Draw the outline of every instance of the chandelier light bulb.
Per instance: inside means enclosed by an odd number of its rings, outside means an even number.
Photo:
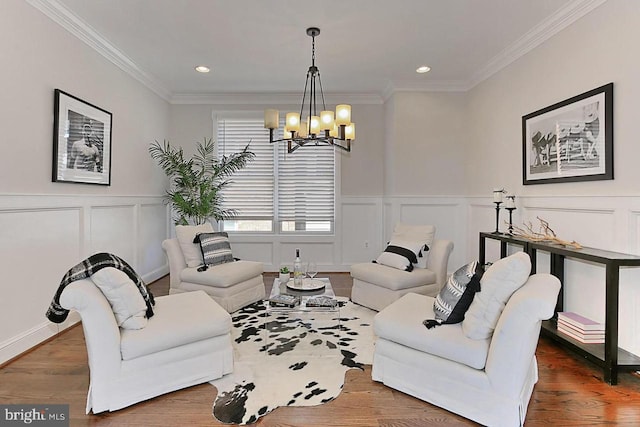
[[[314,135],[318,135],[320,132],[320,118],[317,116],[311,116],[310,121],[310,133]]]
[[[351,106],[346,104],[341,104],[336,107],[336,123],[339,125],[348,125],[351,121]]]
[[[355,138],[355,124],[351,123],[345,127],[345,139],[348,140],[354,140]]]
[[[322,111],[320,117],[321,122],[320,127],[321,130],[332,130],[334,126],[335,122],[335,113],[332,111]]]
[[[285,130],[289,131],[290,132],[298,132],[300,129],[300,117],[299,113],[295,113],[291,112],[286,114],[286,123]]]
[[[264,113],[264,127],[270,129],[277,129],[279,126],[279,111],[275,109],[266,109]]]

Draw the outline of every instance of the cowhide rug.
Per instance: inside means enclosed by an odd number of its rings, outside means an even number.
[[[339,297],[340,315],[339,323],[335,314],[324,313],[290,314],[272,314],[267,317],[265,302],[255,303],[232,314],[232,337],[234,348],[234,372],[210,383],[219,391],[213,406],[213,414],[220,422],[235,424],[250,424],[280,406],[316,406],[335,399],[341,392],[346,371],[352,368],[363,369],[363,365],[372,363],[374,337],[371,323],[376,312]]]

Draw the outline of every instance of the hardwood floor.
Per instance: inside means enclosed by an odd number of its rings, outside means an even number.
[[[66,403],[70,405],[71,426],[221,426],[211,415],[211,407],[217,391],[212,385],[205,384],[167,394],[116,412],[94,415],[84,415],[89,380],[86,350],[81,326],[77,326],[0,368],[0,403]],[[541,337],[537,350],[540,379],[534,390],[527,414],[526,426],[640,425],[640,377],[630,373],[621,373],[618,386],[610,386],[602,382],[601,370]],[[258,420],[257,426],[369,426],[394,427],[455,425],[468,426],[476,424],[456,415],[372,381],[370,366],[363,371],[351,370],[347,373],[344,389],[337,399],[322,406],[281,408]],[[347,273],[329,274],[337,295],[350,296],[351,279]],[[154,296],[168,293],[168,276],[151,285]],[[275,274],[265,274],[265,284],[269,293]]]

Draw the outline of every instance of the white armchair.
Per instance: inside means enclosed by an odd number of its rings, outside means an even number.
[[[87,349],[90,374],[90,384],[87,399],[86,412],[114,411],[159,395],[219,378],[233,370],[233,353],[230,335],[231,316],[203,292],[197,292],[157,297],[154,313],[143,329],[123,329],[119,328],[109,302],[91,279],[84,279],[73,282],[66,286],[60,297],[60,304],[64,309],[78,311],[81,317]]]
[[[434,318],[433,306],[434,298],[416,294],[408,294],[381,311],[374,319],[374,331],[377,337],[372,370],[372,379],[482,424],[490,426],[521,426],[524,422],[529,401],[538,378],[538,372],[535,354],[542,320],[552,317],[560,288],[560,280],[548,274],[536,274],[529,277],[526,283],[511,296],[500,316],[492,336],[487,339],[471,339],[464,335],[462,324],[443,325],[429,330],[422,323],[424,319]]]
[[[265,298],[265,288],[262,273],[265,266],[260,262],[241,260],[208,267],[205,271],[199,271],[198,267],[188,267],[178,239],[173,238],[163,241],[162,246],[168,257],[170,272],[170,293],[173,294],[200,290],[205,292],[227,311],[231,313],[247,305]]]
[[[415,268],[410,272],[403,271],[398,269],[370,262],[351,265],[351,275],[353,279],[353,284],[351,298],[353,302],[370,308],[379,311],[398,299],[408,293],[416,293],[425,295],[436,296],[446,281],[449,258],[454,246],[450,240],[435,240],[430,248],[426,268]]]

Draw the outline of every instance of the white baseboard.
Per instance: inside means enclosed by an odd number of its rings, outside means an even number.
[[[80,317],[77,312],[71,312],[66,320],[61,325],[46,321],[0,344],[0,364],[12,359],[37,345],[49,338],[67,329],[80,321]]]
[[[169,268],[168,264],[165,265],[157,269],[143,275],[142,274],[142,278],[146,284],[152,283],[153,282],[169,274]]]

